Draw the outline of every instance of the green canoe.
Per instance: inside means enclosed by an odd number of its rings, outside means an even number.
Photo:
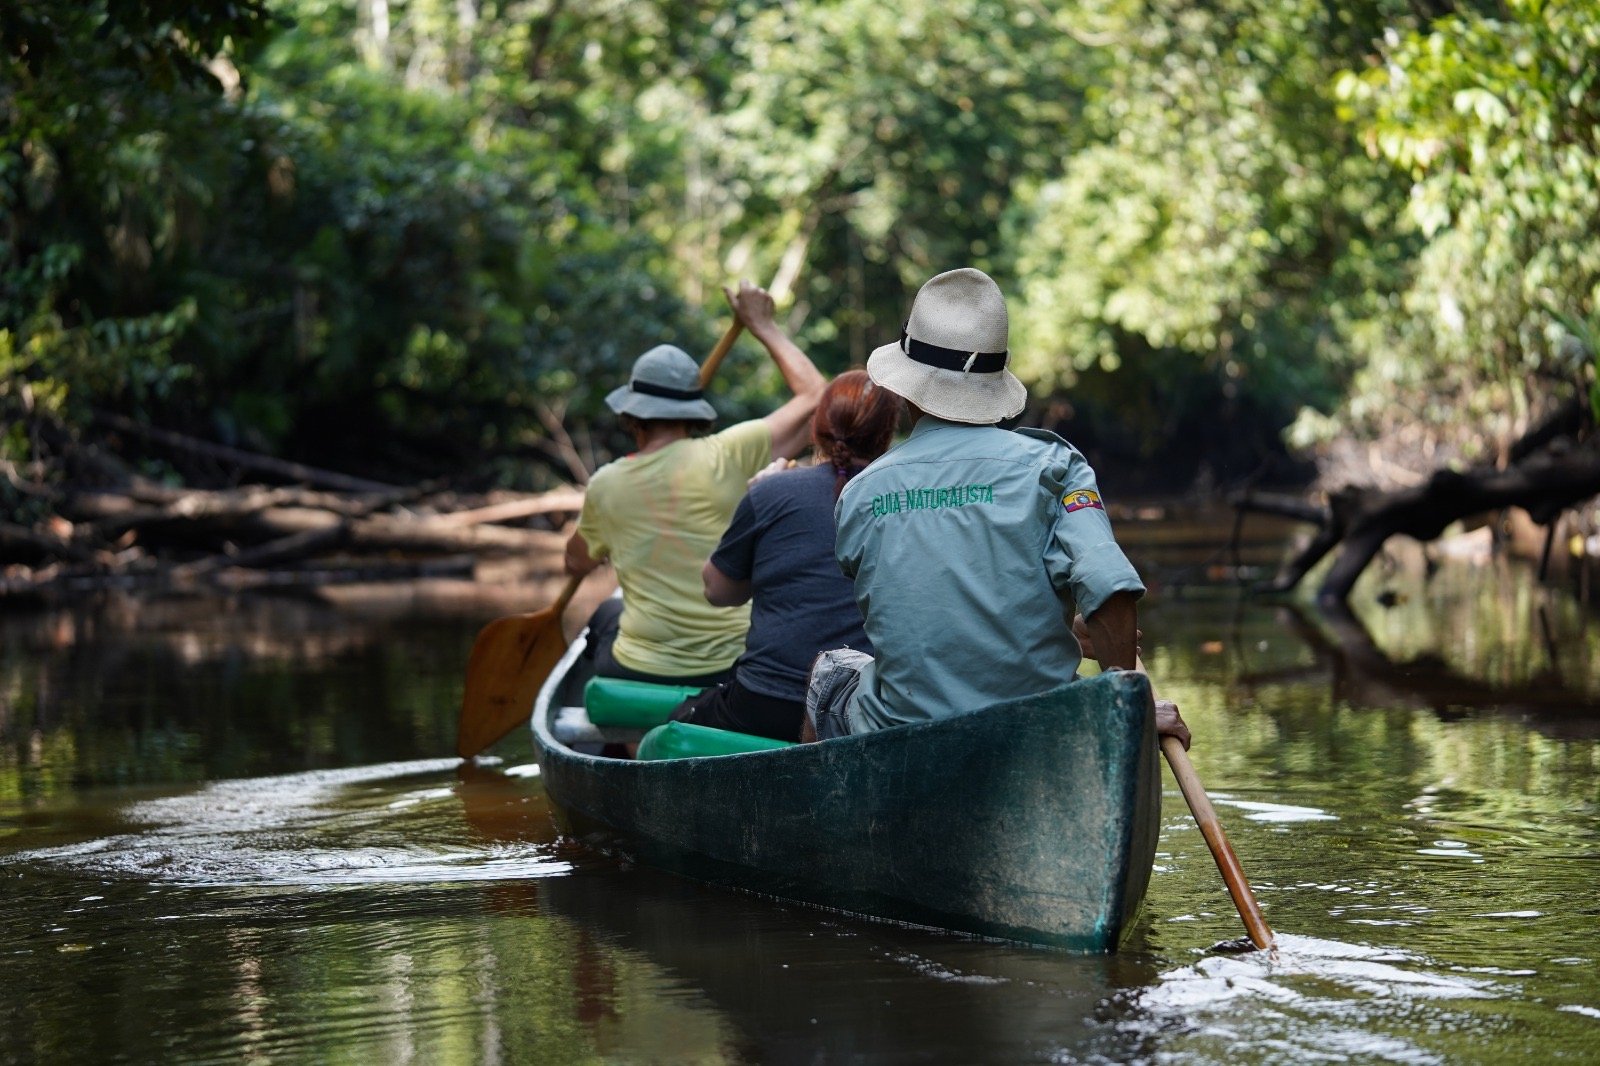
[[[1113,951],[1132,921],[1148,885],[1158,830],[1160,785],[1151,690],[1143,674],[1120,672],[1071,683],[1049,693],[996,705],[956,718],[777,750],[703,758],[633,761],[586,754],[598,735],[577,707],[584,638],[577,639],[537,697],[532,722],[542,777],[564,833],[590,845],[712,883],[878,918],[1082,951]]]

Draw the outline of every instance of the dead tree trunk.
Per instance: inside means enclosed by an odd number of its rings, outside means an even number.
[[[1567,508],[1600,494],[1600,433],[1595,433],[1587,403],[1574,399],[1533,428],[1511,447],[1505,468],[1480,467],[1462,471],[1440,469],[1419,485],[1386,492],[1349,485],[1332,493],[1325,508],[1269,494],[1247,493],[1233,499],[1234,506],[1243,510],[1291,516],[1316,523],[1319,532],[1261,591],[1282,592],[1293,588],[1326,555],[1337,546],[1338,552],[1316,595],[1322,603],[1344,603],[1358,578],[1390,537],[1400,533],[1421,541],[1432,541],[1457,520],[1510,507],[1523,507],[1538,524],[1549,525]]]

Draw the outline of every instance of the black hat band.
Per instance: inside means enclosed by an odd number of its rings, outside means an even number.
[[[1004,370],[1008,353],[1003,351],[996,353],[977,353],[938,346],[911,338],[903,327],[900,337],[899,344],[903,352],[914,361],[940,369],[967,372],[992,373]]]
[[[630,388],[633,392],[645,395],[674,400],[691,401],[703,399],[703,390],[698,388],[690,390],[678,389],[649,382],[634,380],[630,382]]]

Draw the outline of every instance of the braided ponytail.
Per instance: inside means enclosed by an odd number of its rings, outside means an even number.
[[[898,396],[874,384],[863,370],[851,370],[837,376],[826,388],[813,418],[812,433],[814,445],[819,455],[830,463],[835,473],[835,499],[847,482],[886,450],[899,421],[902,405]]]

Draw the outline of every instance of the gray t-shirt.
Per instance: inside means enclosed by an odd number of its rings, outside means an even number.
[[[752,611],[745,651],[736,664],[736,676],[744,687],[767,696],[803,701],[809,669],[818,651],[845,646],[871,653],[851,581],[842,574],[835,556],[833,469],[822,464],[764,477],[747,491],[710,561],[730,579],[752,582]]]

